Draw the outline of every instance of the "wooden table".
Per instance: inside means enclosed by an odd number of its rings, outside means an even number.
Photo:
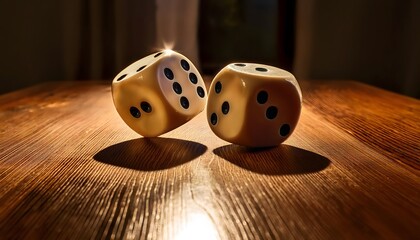
[[[220,140],[211,132],[203,113],[181,127],[158,138],[145,140],[127,127],[120,118],[113,106],[109,82],[80,82],[48,83],[0,96],[0,238],[63,239],[111,238],[188,239],[356,239],[364,238],[415,239],[420,238],[420,101],[354,82],[344,81],[317,82],[301,81],[304,101],[301,119],[294,134],[281,146],[265,150],[251,151]]]

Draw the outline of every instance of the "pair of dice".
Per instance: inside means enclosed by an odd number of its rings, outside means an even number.
[[[237,63],[229,64],[219,72],[213,80],[208,91],[202,78],[198,71],[191,61],[184,56],[172,50],[165,50],[138,60],[119,73],[112,82],[112,93],[115,106],[119,114],[126,124],[135,131],[145,137],[155,137],[174,129],[187,122],[202,111],[207,104],[207,119],[210,127],[217,136],[232,143],[249,147],[266,147],[278,145],[290,136],[297,124],[300,114],[302,97],[300,87],[292,74],[284,70],[266,65],[246,63]]]

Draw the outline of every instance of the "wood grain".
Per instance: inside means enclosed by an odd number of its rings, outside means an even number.
[[[420,237],[420,191],[419,166],[420,106],[419,101],[353,82],[334,82],[302,82],[304,101],[301,119],[295,132],[283,145],[276,148],[251,150],[230,144],[219,139],[210,131],[203,113],[181,127],[158,138],[144,139],[125,126],[113,107],[109,83],[85,82],[50,83],[0,96],[0,239],[242,239],[376,239],[414,239]]]
[[[348,81],[336,81],[324,82],[320,81],[316,82],[304,82],[304,86],[306,91],[305,105],[317,114],[322,115],[324,119],[339,127],[346,132],[358,140],[379,151],[392,160],[419,170],[420,162],[420,102],[414,99],[393,93],[356,82]]]

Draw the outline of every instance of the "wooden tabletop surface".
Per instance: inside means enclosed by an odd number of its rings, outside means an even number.
[[[114,108],[110,90],[110,82],[72,82],[48,83],[0,96],[0,239],[107,239],[321,239],[420,239],[420,101],[354,82],[344,81],[301,81],[304,101],[300,122],[292,136],[279,147],[262,150],[250,150],[230,144],[216,137],[211,131],[203,113],[181,127],[158,138],[144,139],[125,125]]]

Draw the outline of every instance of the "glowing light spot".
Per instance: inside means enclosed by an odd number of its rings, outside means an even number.
[[[197,240],[195,239],[206,240],[219,239],[218,233],[216,228],[213,222],[207,214],[203,213],[198,213],[197,212],[188,216],[188,220],[186,224],[176,235],[175,239],[178,240]]]
[[[173,41],[171,42],[162,41],[162,44],[158,44],[158,46],[153,48],[153,51],[157,52],[161,52],[164,51],[170,54],[170,53],[174,51],[172,50],[174,47],[175,43]]]
[[[167,50],[172,50],[175,44],[173,43],[175,42],[163,42],[164,49]]]

